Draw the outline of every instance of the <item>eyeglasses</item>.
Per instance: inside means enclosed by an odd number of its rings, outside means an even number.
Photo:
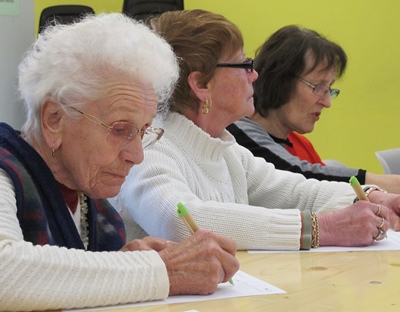
[[[329,87],[325,85],[321,84],[315,85],[307,81],[300,77],[298,77],[298,79],[308,86],[313,89],[313,93],[318,96],[322,97],[327,93],[329,92],[331,101],[332,100],[334,99],[340,94],[340,90],[338,89],[332,89]]]
[[[254,70],[254,59],[250,58],[247,58],[244,62],[238,63],[218,63],[217,66],[218,67],[238,68],[242,68],[246,70],[247,73],[252,73]]]
[[[111,139],[117,142],[117,143],[121,143],[121,139],[125,139],[129,141],[133,140],[134,137],[140,134],[142,141],[142,145],[143,149],[150,147],[162,137],[164,130],[160,128],[149,127],[144,130],[139,130],[136,126],[131,123],[120,121],[113,122],[111,125],[107,125],[96,117],[92,115],[85,113],[74,107],[70,107],[81,114],[85,117],[90,121],[94,123],[99,124],[105,127],[109,131],[111,135]]]

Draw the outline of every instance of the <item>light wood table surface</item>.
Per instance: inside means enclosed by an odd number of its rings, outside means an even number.
[[[286,294],[255,296],[206,301],[144,307],[112,309],[105,311],[124,312],[130,311],[151,312],[181,312],[191,310],[197,310],[201,312],[218,311],[236,311],[240,312],[267,311],[309,311],[313,312],[326,311],[380,311],[400,311],[400,251],[316,252],[300,252],[281,254],[248,254],[245,250],[236,254],[241,264],[240,270],[254,276],[287,292]]]

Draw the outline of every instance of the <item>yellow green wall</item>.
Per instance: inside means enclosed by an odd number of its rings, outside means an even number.
[[[400,88],[400,45],[399,41],[400,29],[400,9],[398,0],[338,0],[334,1],[314,0],[185,0],[185,9],[201,8],[222,14],[239,26],[243,33],[246,43],[245,48],[249,56],[254,56],[255,49],[273,32],[286,24],[296,24],[316,30],[340,44],[348,54],[349,59],[348,68],[343,79],[334,85],[342,91],[340,95],[332,104],[331,109],[325,110],[313,133],[308,135],[323,159],[337,159],[352,167],[360,167],[376,173],[383,173],[382,169],[374,154],[375,151],[400,146],[400,133],[399,108],[397,108],[397,88]],[[55,0],[35,0],[36,28],[41,10],[45,7],[57,4],[85,4],[93,7],[96,13],[102,12],[121,11],[123,0],[95,0],[77,1]]]

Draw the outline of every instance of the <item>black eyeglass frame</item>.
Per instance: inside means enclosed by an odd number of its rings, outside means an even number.
[[[216,65],[217,67],[234,68],[241,68],[245,69],[248,73],[252,73],[254,70],[254,59],[252,58],[246,58],[244,62],[236,63],[219,63]]]

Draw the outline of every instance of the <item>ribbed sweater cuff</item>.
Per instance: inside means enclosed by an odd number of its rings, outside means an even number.
[[[309,250],[311,247],[311,222],[312,224],[311,217],[311,212],[309,211],[303,211],[302,225],[303,229],[301,239],[302,242],[301,247],[302,250]]]

